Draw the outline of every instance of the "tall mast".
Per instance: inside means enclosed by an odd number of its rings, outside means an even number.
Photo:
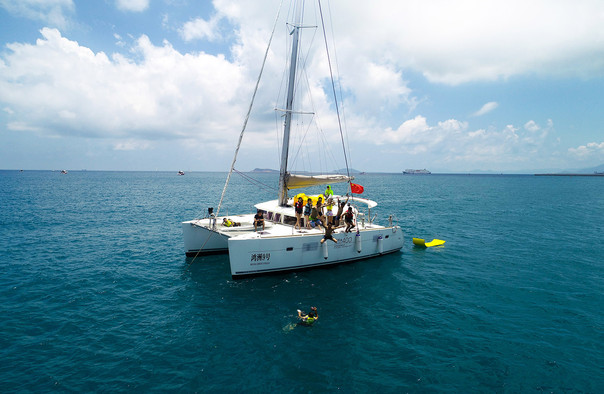
[[[287,167],[289,144],[293,105],[293,101],[295,86],[295,78],[298,53],[299,32],[302,26],[302,1],[296,1],[296,15],[292,33],[292,45],[288,86],[283,138],[279,184],[279,206],[285,206],[287,202]]]

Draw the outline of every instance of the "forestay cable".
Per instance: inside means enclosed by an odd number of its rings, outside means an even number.
[[[347,172],[349,188],[351,188],[350,172],[347,154],[346,153],[346,146],[345,146],[339,107],[333,74],[329,49],[325,28],[325,24],[320,0],[318,0],[319,10],[324,38],[331,80],[332,88],[334,96],[334,102],[337,116],[343,151],[346,168]]]
[[[239,151],[243,136],[245,130],[252,110],[253,105],[259,85],[263,72],[270,47],[279,18],[280,13],[284,0],[282,0],[277,12],[277,14],[273,28],[266,50],[263,61],[255,87],[247,114],[245,118],[244,122],[239,138],[230,170],[229,171],[221,196],[216,213],[216,217],[219,214],[224,197],[229,183],[232,172],[233,172],[237,157]]]

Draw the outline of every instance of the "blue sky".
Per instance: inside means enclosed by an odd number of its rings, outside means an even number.
[[[331,21],[346,119],[346,129],[352,167],[366,171],[399,172],[406,168],[425,168],[440,172],[491,171],[504,172],[550,171],[598,166],[604,163],[604,2],[583,0],[433,1],[322,1]],[[0,0],[0,169],[183,170],[223,171],[228,170],[280,1],[104,0]],[[266,115],[276,107],[274,94],[259,93],[244,145],[236,168],[243,170],[278,167],[274,119]],[[325,70],[309,73],[307,83],[327,130],[326,144],[337,144],[338,134]],[[274,42],[261,89],[277,90],[281,81],[285,43]],[[308,63],[325,66],[325,57],[312,54]],[[279,22],[276,36],[284,35],[285,23]],[[286,4],[281,16],[289,12]]]

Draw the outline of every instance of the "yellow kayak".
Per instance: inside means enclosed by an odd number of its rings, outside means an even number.
[[[436,239],[434,239],[430,242],[426,243],[424,239],[417,238],[413,238],[413,244],[422,247],[426,247],[438,246],[442,245],[447,241]]]

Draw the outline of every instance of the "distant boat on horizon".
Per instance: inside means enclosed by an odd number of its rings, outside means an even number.
[[[179,170],[178,173],[178,175],[185,175],[185,172],[181,170]]]
[[[432,173],[426,169],[405,169],[403,172],[403,174],[419,175],[430,174]]]

